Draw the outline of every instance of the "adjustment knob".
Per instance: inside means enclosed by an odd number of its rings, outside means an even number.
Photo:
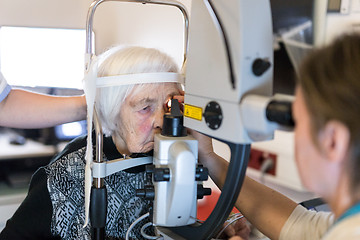
[[[203,185],[199,184],[197,186],[197,199],[201,199],[206,195],[211,195],[211,188],[204,188]]]
[[[145,168],[145,172],[148,174],[153,174],[155,166],[153,165],[146,165]]]
[[[202,166],[204,165],[198,165],[197,169],[196,167],[196,171],[195,180],[198,181],[204,181],[208,180],[208,169],[204,167]]]
[[[217,102],[213,101],[212,101],[208,103],[203,114],[206,123],[208,127],[214,130],[217,130],[221,125],[223,118],[221,107]]]
[[[155,196],[155,191],[153,186],[147,185],[143,188],[145,189],[137,189],[136,191],[136,195],[137,197],[141,197],[147,200],[154,200]]]
[[[170,179],[170,169],[168,168],[156,168],[154,169],[153,178],[155,182],[165,181],[169,181]]]
[[[263,74],[270,68],[271,64],[268,59],[266,59],[256,58],[252,65],[252,70],[255,76],[261,76]]]

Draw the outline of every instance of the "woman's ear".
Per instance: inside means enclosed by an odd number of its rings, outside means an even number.
[[[319,141],[321,149],[326,158],[330,161],[335,163],[336,162],[340,163],[345,160],[348,153],[350,141],[350,133],[348,128],[342,123],[338,121],[329,121],[321,131],[319,137]]]

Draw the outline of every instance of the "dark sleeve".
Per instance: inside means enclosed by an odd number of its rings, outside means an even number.
[[[47,187],[47,179],[44,168],[40,168],[33,176],[31,180],[29,191],[27,196],[12,217],[8,220],[4,229],[0,234],[0,240],[25,239],[59,239],[52,236],[50,229],[52,213],[52,206],[51,201]]]

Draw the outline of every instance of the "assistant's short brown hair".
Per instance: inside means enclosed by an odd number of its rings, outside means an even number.
[[[360,34],[349,34],[341,37],[328,46],[323,48],[314,50],[303,62],[299,69],[298,79],[298,83],[302,90],[306,106],[310,114],[313,139],[315,140],[319,132],[329,120],[336,120],[342,123],[349,129],[351,136],[350,142],[351,160],[348,165],[354,187],[360,186],[360,87]]]

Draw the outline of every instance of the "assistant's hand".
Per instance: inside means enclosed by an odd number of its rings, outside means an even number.
[[[194,136],[197,141],[198,139],[198,150],[199,158],[200,162],[204,163],[212,154],[215,154],[213,149],[212,142],[211,138],[196,131],[191,129],[188,129],[188,133],[193,136]],[[180,95],[173,96],[173,98],[178,100],[180,104],[184,102],[184,91],[182,91],[181,90]]]
[[[192,129],[188,129],[189,134],[191,134],[198,142],[198,156],[200,161],[206,166],[210,167],[215,166],[212,162],[213,159],[217,159],[216,154],[214,151],[211,138]],[[227,238],[231,237],[231,240],[249,240],[250,229],[245,218],[241,218],[230,225],[226,227],[222,235],[223,237]],[[184,92],[180,92],[181,95],[174,96],[173,98],[178,99],[179,103],[184,103]],[[224,227],[229,223],[225,222]],[[219,170],[216,166],[215,168]],[[179,106],[183,106],[182,104]]]
[[[201,162],[206,161],[206,160],[210,155],[214,154],[213,146],[212,143],[212,139],[209,137],[194,130],[190,129],[188,129],[189,134],[191,134],[197,141],[198,139],[198,149],[199,159]]]
[[[223,231],[221,235],[216,238],[225,239],[229,239],[233,240],[233,237],[237,236],[241,238],[238,239],[248,240],[249,238],[250,232],[251,230],[247,223],[247,220],[243,217],[237,220],[234,219],[238,218],[243,215],[239,214],[234,214],[232,218],[231,216],[224,224],[223,228],[226,228],[220,231]],[[233,223],[231,222],[234,221]]]
[[[177,95],[173,96],[173,99],[177,99],[180,104],[180,110],[183,111],[184,96],[185,92],[181,90],[180,91],[180,95]]]
[[[239,236],[235,236],[233,237],[232,237],[228,240],[246,240],[244,239]]]
[[[237,236],[244,240],[248,240],[251,230],[247,223],[247,219],[243,218],[238,220],[237,221],[229,226],[225,231],[228,237],[233,237]]]

